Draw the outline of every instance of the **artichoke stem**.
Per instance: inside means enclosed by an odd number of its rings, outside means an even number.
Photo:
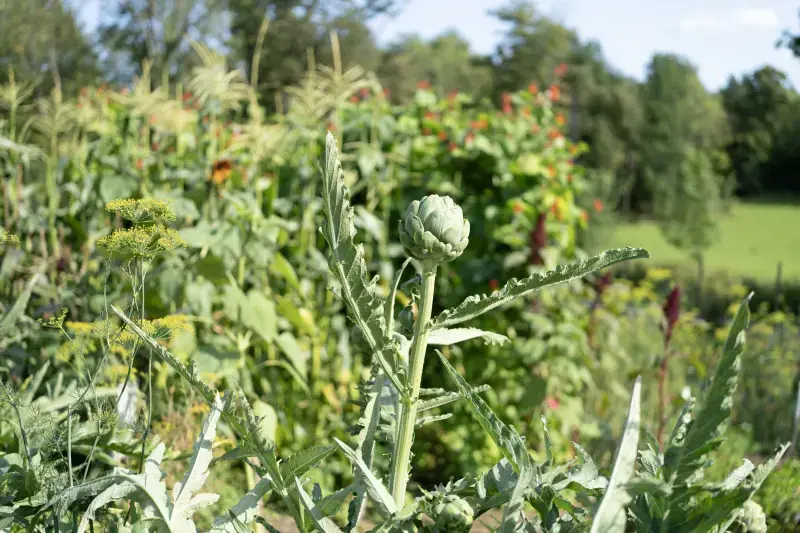
[[[405,496],[409,475],[410,457],[414,434],[423,368],[429,333],[429,324],[431,316],[436,275],[438,264],[433,261],[425,260],[423,264],[423,277],[420,298],[420,304],[418,316],[414,326],[414,334],[409,353],[410,397],[410,402],[398,405],[401,411],[399,421],[391,479],[392,495],[398,508],[403,508],[405,501]]]

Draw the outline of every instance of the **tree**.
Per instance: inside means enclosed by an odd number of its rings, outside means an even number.
[[[383,60],[378,72],[380,80],[389,89],[394,101],[405,102],[413,96],[418,82],[425,81],[430,83],[431,87],[444,95],[457,90],[478,98],[491,93],[491,67],[471,55],[469,47],[469,43],[454,30],[442,34],[427,42],[416,35],[406,35],[391,45],[383,55]]]
[[[106,57],[107,68],[113,78],[127,82],[140,72],[142,61],[151,61],[151,79],[157,84],[163,77],[176,78],[187,73],[194,57],[188,39],[197,40],[208,46],[220,47],[226,37],[227,29],[225,22],[223,0],[117,0],[115,7],[107,9],[108,18],[99,25],[98,32]]]
[[[276,92],[288,86],[297,84],[308,70],[307,52],[312,49],[318,58],[328,62],[331,54],[329,34],[332,30],[338,32],[345,65],[359,64],[367,68],[375,68],[378,55],[373,39],[365,24],[374,16],[391,14],[403,0],[228,0],[231,37],[229,44],[232,54],[250,75],[251,60],[258,51],[261,55],[258,72],[259,91],[267,105],[272,104]],[[259,29],[265,17],[269,19],[269,30],[263,43],[258,42]]]
[[[93,81],[98,75],[95,54],[89,41],[78,26],[74,13],[59,0],[0,1],[0,84],[8,82],[9,70],[13,68],[17,82],[39,82],[37,89],[38,94],[47,94],[57,82],[66,93],[75,93],[81,87]]]
[[[754,194],[767,190],[781,189],[787,185],[782,178],[786,173],[778,171],[789,154],[778,155],[779,146],[786,146],[781,138],[798,118],[798,95],[791,86],[785,73],[767,66],[739,78],[731,77],[727,85],[721,92],[733,136],[727,150],[736,173],[738,189],[741,194]]]

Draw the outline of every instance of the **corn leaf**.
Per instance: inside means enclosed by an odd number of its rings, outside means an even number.
[[[520,280],[513,278],[500,290],[488,295],[474,295],[469,297],[456,307],[444,311],[432,320],[432,329],[446,328],[474,318],[493,309],[545,287],[568,282],[619,262],[633,259],[650,257],[646,250],[637,248],[623,248],[609,250],[598,255],[578,262],[560,266],[553,270],[543,273],[536,273],[527,278]]]
[[[629,412],[612,473],[604,496],[599,506],[592,523],[591,533],[624,533],[626,525],[626,507],[630,500],[630,495],[625,487],[633,477],[637,458],[640,426],[641,378],[637,378],[633,391]]]

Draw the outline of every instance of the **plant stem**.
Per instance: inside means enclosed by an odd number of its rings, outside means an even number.
[[[428,342],[429,329],[435,285],[437,264],[425,261],[423,265],[423,276],[419,312],[415,324],[413,341],[409,351],[410,399],[407,403],[400,405],[401,412],[399,422],[391,480],[392,488],[392,495],[399,509],[403,507],[405,500],[405,495],[409,474],[409,462],[414,433],[425,354]]]

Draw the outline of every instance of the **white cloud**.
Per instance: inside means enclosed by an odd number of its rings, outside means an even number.
[[[756,29],[774,29],[778,27],[779,21],[777,14],[773,9],[767,8],[741,8],[733,10],[733,20],[741,27]]]
[[[701,33],[724,32],[734,32],[742,30],[771,30],[777,28],[779,24],[778,16],[772,8],[736,8],[726,13],[695,13],[680,20],[678,27],[683,32],[697,32]]]

